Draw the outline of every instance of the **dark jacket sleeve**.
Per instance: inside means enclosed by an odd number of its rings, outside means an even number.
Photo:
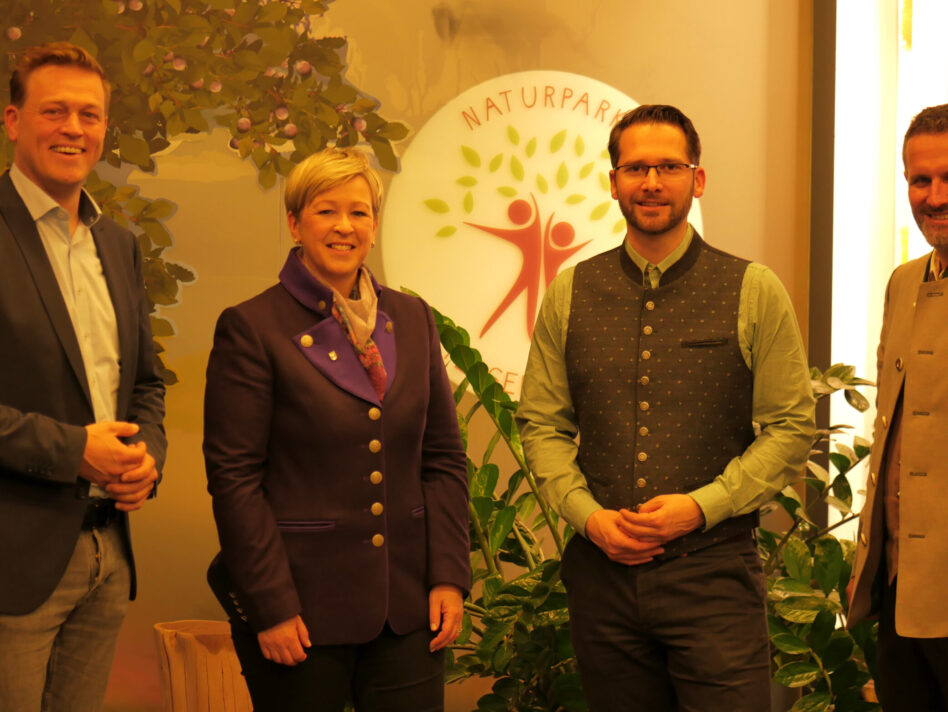
[[[251,326],[235,308],[223,311],[217,325],[207,371],[204,416],[204,453],[209,490],[212,498],[224,565],[239,592],[251,627],[259,632],[292,618],[302,611],[290,566],[272,509],[264,496],[264,483],[273,409],[273,368],[261,343]]]

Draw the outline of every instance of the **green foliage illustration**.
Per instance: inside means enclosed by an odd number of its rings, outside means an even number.
[[[332,0],[12,0],[5,5],[6,29],[0,36],[0,72],[9,77],[19,51],[45,42],[67,40],[88,49],[101,63],[113,87],[103,159],[116,175],[127,175],[132,168],[156,172],[162,151],[179,135],[211,132],[213,125],[227,127],[235,156],[253,161],[261,187],[268,190],[302,158],[326,146],[367,144],[385,170],[398,171],[398,161],[392,144],[407,136],[407,126],[386,120],[378,113],[379,102],[346,80],[346,37],[313,37],[312,20],[327,13]],[[165,259],[163,251],[174,244],[166,223],[176,208],[169,200],[143,198],[135,186],[114,184],[98,172],[90,176],[87,187],[107,215],[136,233],[142,247],[146,285],[156,340],[174,335],[174,325],[157,309],[178,303],[181,285],[195,280],[193,271]],[[11,164],[14,148],[5,135],[0,140],[0,169]],[[176,374],[163,367],[166,383],[176,383]],[[0,98],[5,106],[9,100],[5,83]]]
[[[453,188],[445,188],[443,194],[422,201],[429,210],[453,221],[436,230],[435,237],[450,237],[456,233],[458,223],[468,219],[475,207],[474,186],[496,185],[495,191],[506,198],[515,198],[535,191],[541,195],[548,195],[568,205],[588,205],[588,220],[597,221],[606,217],[612,204],[608,172],[596,167],[602,159],[608,160],[608,151],[601,151],[598,156],[589,154],[582,136],[578,134],[571,137],[566,129],[557,131],[549,138],[533,136],[524,141],[521,133],[512,125],[508,125],[505,136],[510,147],[489,157],[483,156],[474,146],[460,145],[458,149],[469,171],[455,179]],[[541,159],[546,160],[558,154],[561,159],[551,175],[533,166]],[[612,233],[619,234],[626,230],[625,220],[619,220],[612,227]]]

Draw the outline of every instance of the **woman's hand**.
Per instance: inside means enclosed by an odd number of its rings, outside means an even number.
[[[292,666],[304,661],[307,657],[304,649],[311,646],[308,631],[300,616],[298,615],[292,618],[257,634],[259,644],[263,655],[268,660],[285,665]]]
[[[429,593],[429,611],[430,627],[432,632],[440,631],[430,643],[430,651],[434,652],[454,642],[460,633],[463,619],[463,596],[461,591],[458,587],[448,584],[440,584],[432,587]]]

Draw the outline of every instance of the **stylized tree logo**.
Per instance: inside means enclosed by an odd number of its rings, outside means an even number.
[[[521,145],[521,134],[511,124],[505,133],[512,148],[495,154],[485,165],[478,150],[463,144],[459,148],[470,171],[456,179],[449,199],[434,197],[424,201],[426,208],[452,221],[435,231],[434,238],[448,238],[456,234],[461,224],[518,246],[522,254],[522,267],[513,285],[479,332],[482,337],[521,294],[526,293],[527,301],[525,318],[527,334],[531,337],[541,291],[547,287],[567,259],[590,243],[590,238],[576,244],[577,230],[571,222],[556,219],[556,210],[565,206],[591,205],[587,219],[592,224],[607,217],[612,203],[608,174],[602,161],[608,161],[608,151],[603,151],[597,156],[588,156],[583,135],[577,133],[571,142],[572,150],[567,149],[568,130],[564,129],[554,133],[545,144],[548,152],[538,152],[539,138],[534,136]],[[507,224],[483,224],[466,219],[474,214],[476,188],[483,189],[492,182],[501,196],[512,199],[506,210]],[[611,227],[612,233],[621,233],[625,228],[625,220],[620,220]],[[546,211],[545,217],[539,201],[543,201]],[[546,175],[552,165],[553,176]]]

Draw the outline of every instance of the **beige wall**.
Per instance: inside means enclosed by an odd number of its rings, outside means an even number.
[[[709,185],[702,204],[705,237],[714,245],[772,266],[788,288],[802,324],[806,323],[807,294],[811,3],[752,0],[645,2],[622,0],[443,0],[336,0],[316,31],[349,36],[351,80],[380,99],[384,116],[418,129],[439,107],[464,90],[497,75],[532,69],[564,70],[602,80],[642,103],[673,103],[689,114],[702,136]],[[223,617],[204,582],[204,571],[217,546],[201,459],[203,377],[215,319],[220,310],[274,283],[288,246],[277,190],[264,193],[256,186],[254,171],[224,148],[227,138],[218,134],[183,143],[159,158],[156,176],[133,176],[147,198],[165,197],[179,204],[170,224],[176,243],[164,256],[195,268],[199,280],[184,289],[180,306],[162,312],[176,323],[178,334],[165,342],[167,361],[182,381],[167,394],[169,457],[158,498],[132,517],[141,591],[123,630],[107,703],[107,710],[158,710],[158,677],[151,627],[156,621]],[[450,691],[449,710],[471,710],[478,690]],[[369,263],[383,279],[377,253]]]

